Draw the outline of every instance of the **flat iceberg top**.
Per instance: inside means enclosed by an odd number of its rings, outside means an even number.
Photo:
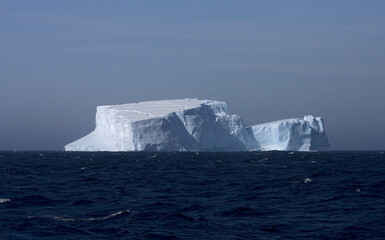
[[[270,122],[253,125],[259,127],[275,125],[279,124],[296,123],[302,122],[304,121],[308,122],[319,121],[323,118],[317,117],[313,117],[312,115],[308,115],[303,118],[296,118],[284,119]]]
[[[179,111],[184,110],[196,108],[207,102],[207,100],[190,99],[186,99],[166,100],[150,101],[146,101],[135,103],[131,103],[118,105],[114,105],[98,106],[97,109],[99,111],[112,111],[117,116],[121,116],[125,119],[131,121],[137,121],[149,119],[153,118],[162,117],[170,113]]]

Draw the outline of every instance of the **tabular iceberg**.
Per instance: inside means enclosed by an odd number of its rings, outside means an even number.
[[[65,151],[238,151],[261,150],[297,150],[301,151],[316,150],[327,150],[328,142],[322,119],[308,116],[302,120],[298,119],[285,120],[248,127],[240,116],[227,114],[227,104],[222,101],[190,99],[174,100],[150,101],[118,105],[98,106],[96,116],[96,128],[92,133],[80,139],[65,146]]]

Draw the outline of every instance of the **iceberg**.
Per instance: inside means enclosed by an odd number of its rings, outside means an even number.
[[[94,131],[80,139],[68,144],[64,147],[66,151],[240,151],[263,150],[288,150],[293,151],[326,150],[328,146],[327,137],[323,125],[322,119],[309,116],[305,117],[306,120],[296,119],[287,120],[251,126],[247,126],[239,115],[227,114],[227,106],[225,102],[213,100],[183,99],[171,100],[149,101],[117,105],[98,106],[96,114],[96,127]]]
[[[329,142],[324,127],[323,121],[321,117],[315,117],[308,115],[302,119],[298,118],[282,120],[260,124],[252,126],[253,134],[260,146],[260,150],[265,151],[273,150],[292,151],[304,151],[327,150],[329,149]]]

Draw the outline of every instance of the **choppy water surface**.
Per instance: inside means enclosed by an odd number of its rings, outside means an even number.
[[[385,155],[381,152],[338,152],[316,153],[263,152],[223,153],[87,153],[50,152],[0,152],[0,239],[215,239],[385,239]]]

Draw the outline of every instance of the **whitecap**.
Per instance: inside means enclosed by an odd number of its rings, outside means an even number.
[[[42,218],[51,219],[59,221],[67,222],[78,221],[103,221],[108,219],[113,218],[122,214],[131,212],[128,209],[126,210],[121,210],[105,216],[98,217],[82,218],[78,218],[64,217],[51,215],[35,216],[27,216],[27,218]]]
[[[62,217],[58,216],[46,215],[41,217],[44,218],[49,218],[60,221],[66,222],[70,221],[74,221],[77,219],[71,218]]]
[[[304,183],[308,183],[312,181],[310,178],[305,178],[304,181]]]
[[[265,157],[267,158],[263,158],[257,161],[260,162],[265,161],[271,159],[269,158]]]
[[[0,198],[0,203],[12,202],[11,201],[11,199]]]
[[[77,220],[74,218],[70,218],[57,216],[51,215],[44,215],[42,216],[28,216],[25,218],[30,219],[41,218],[57,220],[58,221],[68,222],[69,221],[73,221]]]
[[[114,213],[110,214],[106,216],[101,217],[87,218],[83,218],[82,221],[96,221],[109,219],[120,215],[125,213],[129,213],[131,211],[127,209],[128,210],[124,210],[118,211]]]

